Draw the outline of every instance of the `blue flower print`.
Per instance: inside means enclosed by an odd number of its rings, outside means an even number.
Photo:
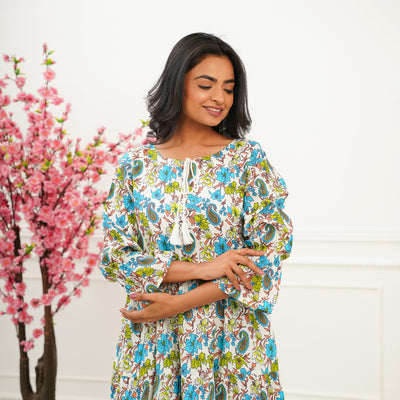
[[[221,201],[222,200],[224,196],[221,194],[221,190],[220,189],[214,192],[210,192],[210,194],[213,200]]]
[[[198,394],[197,394],[195,386],[192,385],[188,385],[188,387],[186,391],[185,390],[184,400],[197,400],[198,398]]]
[[[132,212],[134,209],[134,205],[135,205],[133,200],[131,196],[127,195],[125,195],[123,199],[124,206],[128,212]]]
[[[181,368],[182,377],[183,376],[187,376],[190,372],[191,369],[189,368],[187,363],[185,363]]]
[[[193,334],[191,334],[190,339],[186,339],[186,347],[185,347],[188,352],[188,353],[193,354],[197,352],[198,350],[202,348],[202,344],[199,341],[197,336]]]
[[[146,357],[148,352],[145,348],[145,345],[141,343],[139,343],[138,346],[138,348],[135,353],[135,361],[136,363],[140,363],[145,360]]]
[[[199,196],[195,196],[191,194],[189,195],[188,196],[189,204],[186,205],[188,209],[190,209],[194,210],[198,212],[201,212],[201,210],[198,206],[198,205],[201,201],[201,198],[197,197]]]
[[[262,203],[263,208],[260,211],[261,214],[272,214],[274,211],[274,206],[273,202],[269,201],[266,201]]]
[[[150,192],[152,193],[152,197],[157,200],[161,200],[162,198],[162,196],[161,189],[158,189],[155,191]]]
[[[162,169],[159,172],[159,176],[160,180],[164,182],[168,182],[174,178],[176,177],[176,175],[168,165],[164,165]]]
[[[116,219],[118,226],[123,227],[123,228],[127,225],[127,221],[125,216],[123,213],[122,215],[116,218]]]
[[[134,192],[133,190],[133,195],[136,203],[139,204],[143,201],[144,197],[140,192],[135,190]]]
[[[169,251],[171,250],[171,246],[169,242],[169,238],[166,236],[161,234],[160,233],[159,238],[157,241],[159,250],[164,251]]]
[[[217,243],[215,243],[215,250],[218,255],[219,255],[223,254],[229,250],[229,248],[227,244],[225,239],[221,237],[220,237]]]
[[[276,207],[280,209],[283,209],[284,207],[284,199],[280,198],[279,197],[276,201]]]
[[[171,342],[165,334],[161,334],[161,336],[157,343],[159,352],[163,354],[167,353],[172,346]]]
[[[275,340],[273,339],[268,339],[268,344],[266,349],[268,357],[272,359],[276,357],[276,347]]]
[[[233,173],[225,167],[222,167],[217,173],[217,180],[225,184],[228,184],[230,180],[233,176]]]
[[[103,217],[103,229],[111,229],[112,227],[112,225],[109,217],[104,212]]]

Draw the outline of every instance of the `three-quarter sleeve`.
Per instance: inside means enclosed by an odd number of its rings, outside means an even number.
[[[133,180],[133,173],[134,163],[129,151],[120,161],[113,179],[108,197],[104,204],[103,224],[104,234],[104,241],[100,269],[107,280],[118,282],[125,287],[128,294],[136,292],[140,293],[157,291],[162,282],[163,278],[169,267],[173,254],[169,251],[164,251],[154,248],[145,252],[143,236],[139,228],[140,222],[137,217],[133,188],[137,185],[136,181],[141,179],[140,175],[135,171],[135,180]]]
[[[236,290],[230,281],[225,277],[214,280],[220,289],[236,300],[253,309],[257,309],[270,313],[277,300],[281,278],[281,262],[290,255],[292,244],[292,223],[283,210],[285,205],[285,200],[288,194],[284,181],[269,163],[264,152],[258,143],[256,144],[246,165],[242,179],[245,185],[242,216],[243,232],[243,240],[246,247],[265,251],[265,255],[258,257],[250,257],[257,266],[265,272],[264,276],[256,274],[246,266],[241,266],[251,280],[252,290],[248,290],[242,283],[241,290]]]

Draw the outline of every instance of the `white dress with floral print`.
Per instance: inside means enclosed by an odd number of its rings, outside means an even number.
[[[269,316],[277,299],[281,275],[281,261],[290,255],[293,229],[290,220],[283,211],[287,191],[283,180],[269,163],[263,150],[257,142],[237,138],[220,151],[210,156],[182,161],[164,158],[153,145],[146,145],[130,150],[120,161],[105,206],[104,220],[105,240],[100,270],[108,280],[119,282],[127,291],[127,308],[140,309],[143,305],[128,298],[130,293],[166,292],[172,294],[184,293],[202,284],[198,280],[165,284],[161,282],[172,260],[203,262],[210,260],[230,249],[246,247],[265,250],[266,255],[251,259],[267,273],[262,277],[243,267],[251,278],[252,291],[243,286],[237,291],[226,277],[213,280],[229,298],[153,323],[133,323],[123,318],[113,370],[111,397],[115,399],[236,399],[284,399],[279,380],[275,340],[270,325]],[[186,222],[190,244],[172,245],[170,239],[174,225]]]

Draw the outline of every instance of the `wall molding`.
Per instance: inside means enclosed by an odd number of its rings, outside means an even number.
[[[98,383],[110,383],[111,381],[111,376],[110,379],[101,378],[93,376],[83,376],[79,375],[75,376],[71,375],[61,375],[57,376],[57,381],[76,382]],[[19,375],[15,373],[10,373],[0,372],[0,378],[13,379],[19,380]]]
[[[363,396],[357,396],[340,393],[336,393],[328,394],[315,392],[303,391],[293,391],[285,390],[285,394],[289,397],[294,400],[306,400],[310,399],[323,400],[379,400],[379,397]]]
[[[368,228],[362,229],[338,228],[327,229],[321,228],[294,228],[294,235],[297,242],[324,242],[341,243],[346,242],[361,243],[400,243],[400,228]],[[21,235],[23,240],[29,239],[30,235],[29,231],[26,225],[21,227]],[[103,240],[103,234],[101,229],[97,229],[91,239],[97,241]]]
[[[302,228],[296,229],[294,231],[295,240],[299,242],[317,242],[340,243],[348,242],[355,243],[400,243],[400,229],[396,228],[388,229],[376,229],[372,228],[364,229],[352,229],[344,228],[332,229],[310,228]]]

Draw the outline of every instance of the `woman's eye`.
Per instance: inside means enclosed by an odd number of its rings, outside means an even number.
[[[227,89],[225,89],[225,92],[228,94],[232,94],[233,92],[233,90]]]
[[[207,90],[211,88],[211,86],[207,86],[199,85],[199,89],[200,88],[204,90]]]

